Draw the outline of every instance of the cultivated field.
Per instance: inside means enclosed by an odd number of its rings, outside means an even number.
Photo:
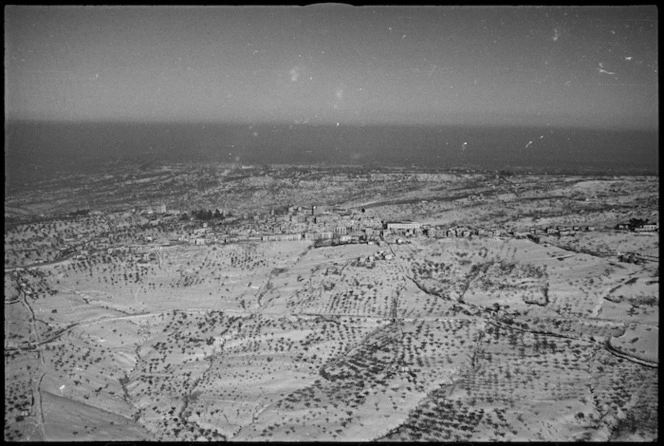
[[[307,440],[348,441],[650,441],[658,439],[659,233],[614,230],[616,224],[636,217],[658,222],[658,177],[592,177],[476,172],[409,172],[348,168],[310,169],[287,167],[236,169],[231,166],[176,166],[114,172],[33,185],[5,197],[5,440],[303,441]],[[506,233],[447,237],[448,227],[524,230],[558,225],[590,225],[593,231],[528,238]],[[262,235],[340,231],[373,235],[373,239],[319,247],[313,239],[267,241]],[[435,235],[382,233],[367,221],[415,220],[437,230]],[[279,209],[314,205],[336,208],[318,220]],[[224,218],[202,222],[190,216],[194,209],[219,209]],[[170,215],[140,212],[162,204],[178,209]],[[639,262],[623,262],[623,253],[639,253]]]

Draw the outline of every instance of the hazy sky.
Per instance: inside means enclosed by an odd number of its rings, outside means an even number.
[[[367,124],[386,122],[409,123],[534,124],[658,128],[657,8],[653,7],[350,7],[346,6],[220,7],[18,7],[5,8],[5,115],[25,119],[218,121]]]

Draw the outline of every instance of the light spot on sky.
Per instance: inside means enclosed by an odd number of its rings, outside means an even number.
[[[334,94],[335,98],[333,105],[334,110],[335,109],[339,109],[338,108],[342,100],[344,95],[344,91],[342,87],[337,87],[335,90]]]
[[[599,63],[598,72],[600,74],[615,75],[615,72],[607,71],[608,70],[604,69],[604,66],[602,62]]]
[[[293,82],[297,81],[300,75],[299,68],[296,66],[289,71],[291,81]]]

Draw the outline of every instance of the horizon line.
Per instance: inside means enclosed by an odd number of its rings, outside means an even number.
[[[296,122],[292,120],[218,120],[214,119],[206,120],[178,120],[164,119],[152,120],[130,119],[69,119],[5,117],[5,126],[15,124],[104,124],[133,125],[138,124],[147,125],[201,125],[266,126],[315,127],[347,127],[360,128],[365,127],[369,128],[382,127],[411,127],[432,128],[457,127],[480,128],[539,128],[607,131],[611,132],[620,131],[635,131],[653,133],[659,133],[659,125],[651,126],[632,126],[618,127],[614,125],[586,124],[588,125],[558,123],[558,124],[527,122],[492,122],[488,123],[468,122],[413,122],[395,121],[360,123],[356,122],[303,122]]]

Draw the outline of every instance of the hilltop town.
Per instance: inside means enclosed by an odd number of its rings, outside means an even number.
[[[630,186],[622,179],[586,181],[578,176],[545,177],[547,181],[528,191],[529,184],[542,181],[533,175],[524,175],[519,182],[505,174],[421,173],[393,173],[356,167],[303,170],[289,168],[273,169],[245,167],[233,171],[223,164],[215,171],[209,166],[188,169],[182,166],[158,168],[151,172],[123,173],[124,179],[113,194],[119,205],[113,206],[108,202],[109,174],[86,179],[86,188],[66,188],[67,179],[60,180],[62,184],[43,184],[46,190],[37,192],[36,202],[31,202],[30,191],[7,203],[4,217],[9,227],[5,248],[13,251],[12,234],[14,228],[36,235],[28,239],[22,233],[16,254],[5,256],[5,267],[73,258],[84,259],[93,253],[129,251],[135,241],[137,249],[182,243],[200,245],[263,241],[317,241],[321,245],[376,242],[389,235],[413,237],[505,237],[538,239],[544,235],[568,237],[584,232],[601,232],[613,229],[635,232],[658,232],[658,220],[649,221],[649,215],[658,212],[656,197],[650,196],[645,203],[634,196],[634,204],[624,204],[620,195],[603,200],[621,187],[624,194]],[[183,198],[178,190],[194,178],[201,183],[209,182],[216,173],[221,183],[210,188],[218,195],[218,208],[198,198]],[[288,202],[314,191],[317,187],[323,197],[301,198],[308,204]],[[523,200],[529,204],[512,215],[507,211]],[[457,183],[449,190],[432,190],[431,185]],[[576,184],[568,197],[562,196],[559,187]],[[476,212],[477,218],[458,219],[455,214],[470,214],[469,209]],[[550,203],[551,209],[533,207],[535,201]],[[413,210],[427,222],[412,222]],[[389,189],[390,199],[375,201],[370,198],[387,194]],[[442,212],[454,218],[431,218]],[[593,183],[612,187],[592,190]],[[190,206],[168,207],[166,201]],[[537,189],[551,187],[551,196]],[[150,192],[169,195],[160,200]],[[58,211],[47,218],[41,208],[46,212]],[[141,184],[140,190],[131,188],[136,182]],[[479,218],[484,210],[491,218]],[[504,205],[503,209],[490,209],[496,205]],[[364,187],[364,191],[353,190],[355,186]],[[555,214],[567,207],[563,216]],[[55,196],[43,199],[53,190]],[[228,198],[239,194],[238,201]]]
[[[658,341],[659,181],[657,177],[582,176],[499,171],[433,171],[343,166],[257,166],[176,164],[150,167],[104,166],[101,171],[29,183],[5,194],[5,440],[25,440],[441,440],[472,441],[654,440],[657,436]]]

